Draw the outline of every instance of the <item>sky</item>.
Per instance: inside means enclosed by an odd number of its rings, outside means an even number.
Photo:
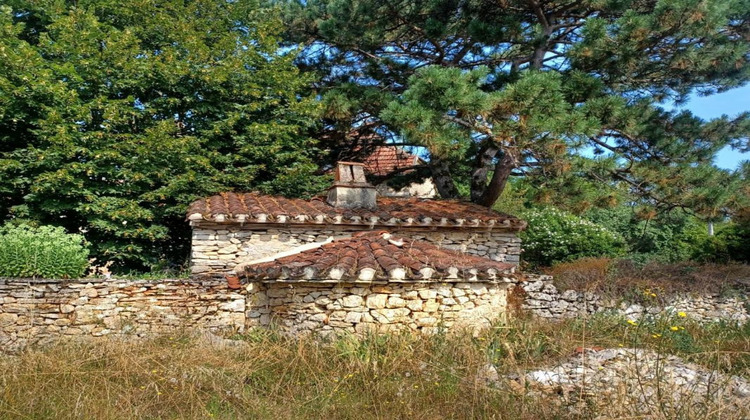
[[[743,112],[750,111],[750,85],[722,93],[705,97],[693,96],[688,103],[678,108],[689,110],[696,115],[704,119],[709,119],[726,115],[730,117],[734,117]],[[742,154],[737,151],[727,147],[719,152],[714,163],[719,167],[732,170],[738,168],[740,162],[744,160],[750,160],[750,153],[746,153]]]

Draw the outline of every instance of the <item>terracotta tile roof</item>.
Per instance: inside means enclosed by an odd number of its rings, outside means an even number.
[[[187,218],[193,222],[199,222],[204,220],[216,222],[284,224],[330,224],[370,226],[427,226],[516,230],[521,230],[526,227],[526,222],[513,216],[503,214],[472,203],[454,200],[440,200],[409,198],[379,197],[376,210],[338,208],[330,205],[321,197],[306,200],[262,195],[255,193],[230,193],[216,195],[195,201],[188,207]]]
[[[373,153],[363,159],[365,166],[365,171],[369,174],[377,176],[387,176],[397,170],[409,168],[419,164],[419,158],[395,146],[380,146],[375,149]]]
[[[280,257],[271,261],[241,266],[248,281],[345,281],[350,282],[401,281],[405,282],[418,281],[460,282],[473,281],[513,281],[508,277],[513,271],[514,265],[440,248],[426,241],[397,238],[386,232],[361,232],[349,238],[338,240],[291,255]]]

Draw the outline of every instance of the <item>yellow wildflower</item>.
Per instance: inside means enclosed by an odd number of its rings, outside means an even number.
[[[656,333],[658,334],[652,334],[652,337],[655,338],[659,338],[663,335]]]
[[[679,329],[679,327],[675,326],[671,326],[670,329],[672,331],[678,331]]]
[[[631,325],[637,325],[637,323],[633,320],[627,320],[627,323]]]
[[[683,318],[687,316],[688,315],[684,312],[680,311],[681,312],[678,312],[677,316],[678,314],[678,316]]]

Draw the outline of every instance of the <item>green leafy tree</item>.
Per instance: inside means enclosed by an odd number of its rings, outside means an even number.
[[[619,234],[610,230],[603,226],[567,212],[552,207],[536,208],[523,213],[524,218],[529,222],[529,227],[520,234],[524,245],[523,260],[533,266],[551,266],[556,263],[564,262],[586,257],[613,257],[622,255],[626,249],[625,241]]]
[[[281,23],[278,12],[253,0],[144,1],[82,0],[9,0],[0,7],[0,218],[26,219],[32,222],[64,226],[67,230],[84,232],[95,256],[136,269],[181,261],[186,256],[189,229],[183,217],[187,204],[195,198],[222,190],[258,190],[294,195],[308,194],[320,189],[320,177],[313,176],[318,150],[307,132],[314,125],[319,106],[306,90],[312,81],[293,65],[297,50],[279,49]]]
[[[668,183],[675,178],[681,187],[697,180],[718,150],[726,146],[748,149],[749,114],[704,121],[686,112],[665,111],[660,105],[666,101],[684,102],[690,93],[710,94],[746,84],[750,75],[750,3],[746,0],[569,1],[507,0],[367,0],[287,0],[288,39],[308,45],[298,65],[318,72],[324,78],[316,85],[323,99],[325,136],[334,157],[342,156],[341,150],[364,151],[363,142],[376,138],[425,147],[430,152],[427,164],[442,197],[456,197],[461,191],[456,182],[468,183],[470,200],[490,207],[502,193],[510,176],[523,175],[536,185],[555,184],[553,180],[567,177],[578,193],[600,191],[599,197],[583,193],[590,204],[615,197],[600,186],[624,187],[663,210],[696,204]],[[592,151],[600,158],[584,162],[578,158]],[[590,188],[569,179],[575,176],[598,187]],[[722,200],[706,196],[709,207]]]

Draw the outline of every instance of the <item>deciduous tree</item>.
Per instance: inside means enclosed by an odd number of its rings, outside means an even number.
[[[112,259],[131,267],[146,267],[183,258],[189,245],[185,208],[194,198],[223,190],[260,190],[301,196],[319,188],[311,174],[317,169],[315,142],[305,134],[315,121],[318,105],[306,92],[311,80],[293,65],[297,50],[279,49],[279,11],[252,0],[144,1],[83,0],[77,1],[49,0],[41,1],[9,0],[0,9],[0,218],[27,219],[39,223],[65,226],[70,231],[83,231],[100,259]]]

